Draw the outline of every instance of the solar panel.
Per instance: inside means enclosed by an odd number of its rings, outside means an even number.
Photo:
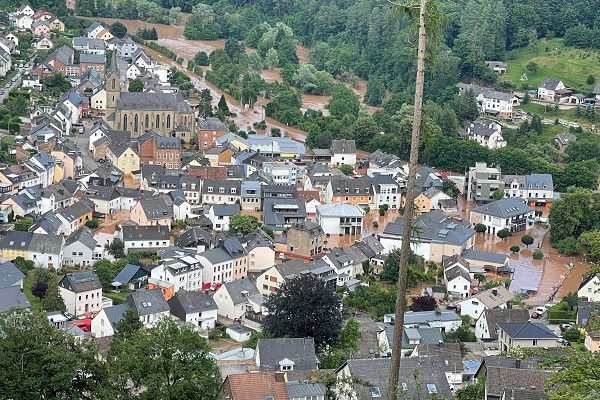
[[[89,280],[93,280],[95,277],[94,273],[90,271],[84,271],[86,272],[82,272],[75,274],[77,275],[73,275],[73,280],[76,282],[80,282]]]

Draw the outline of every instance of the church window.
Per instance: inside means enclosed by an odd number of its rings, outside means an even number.
[[[169,129],[170,129],[170,115],[167,115],[166,124],[166,128]]]
[[[158,115],[157,114],[155,124],[155,128],[157,128],[158,130],[160,123],[160,116]]]
[[[112,79],[112,89],[115,90],[116,86],[115,88],[116,82],[115,84],[115,79]],[[114,101],[114,96],[113,99]]]
[[[146,114],[145,119],[145,125],[144,125],[146,129],[149,127],[149,116],[150,115]]]
[[[128,121],[127,115],[124,115],[123,120],[123,129],[127,131]]]
[[[134,132],[138,132],[138,116],[137,113],[134,117]]]

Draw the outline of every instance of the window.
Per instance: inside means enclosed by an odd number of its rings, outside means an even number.
[[[171,122],[170,115],[167,115],[166,124],[166,128],[169,129],[170,129]]]
[[[376,398],[382,397],[381,396],[381,392],[379,387],[373,387],[371,390],[371,397]]]
[[[160,117],[158,114],[155,119],[155,127],[158,128],[159,128],[160,122]]]
[[[533,346],[537,346],[537,344],[538,340],[532,340],[532,344]]]

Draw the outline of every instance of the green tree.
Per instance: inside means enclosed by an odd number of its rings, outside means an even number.
[[[568,237],[557,242],[555,246],[558,252],[567,256],[572,256],[580,251],[580,245],[578,239],[572,237]]]
[[[30,218],[26,218],[24,217],[15,222],[14,227],[16,231],[22,231],[26,232],[33,223],[33,220]]]
[[[15,95],[17,96],[7,98],[6,103],[6,107],[9,113],[16,116],[23,116],[27,113],[29,105],[28,100],[24,96],[20,95]]]
[[[497,232],[497,236],[502,240],[503,240],[509,236],[510,235],[510,231],[507,229],[502,229]]]
[[[265,58],[265,64],[267,68],[271,71],[279,64],[279,57],[276,49],[272,48],[270,48],[267,52]]]
[[[469,121],[473,121],[479,116],[479,112],[476,98],[474,92],[471,90],[467,90],[458,96],[456,103],[456,107],[455,111],[458,118],[460,122]]]
[[[29,270],[31,270],[35,268],[35,266],[34,262],[30,260],[25,260],[23,257],[19,256],[13,260],[13,264],[22,272],[26,275],[27,275]]]
[[[48,283],[48,287],[44,296],[41,302],[41,306],[43,310],[48,311],[66,311],[66,306],[63,298],[61,294],[59,289],[57,280],[54,279]]]
[[[51,325],[43,313],[30,312],[26,309],[13,309],[0,314],[0,380],[3,383],[3,397],[15,399],[27,399],[40,398],[45,399],[72,398],[102,398],[102,388],[106,383],[106,375],[104,365],[95,359],[97,351],[89,341],[77,342],[73,336],[64,333]]]
[[[369,115],[365,116],[360,115],[356,120],[350,128],[350,135],[356,142],[356,147],[365,149],[368,144],[375,136],[379,134],[379,128],[373,117]]]
[[[114,279],[121,269],[117,263],[111,263],[109,260],[103,259],[95,262],[92,267],[99,279],[101,283],[104,290],[111,290],[112,288],[111,283],[114,282]]]
[[[470,329],[468,325],[462,325],[455,330],[448,333],[443,334],[443,338],[445,342],[474,342],[477,340],[474,332]]]
[[[525,68],[529,71],[534,74],[536,74],[539,68],[538,64],[532,60],[525,65]]]
[[[200,336],[189,326],[178,324],[170,318],[161,318],[154,327],[130,332],[130,335],[122,336],[113,342],[107,361],[114,384],[131,396],[136,396],[137,393],[152,393],[151,398],[171,399],[175,398],[198,399],[216,398],[220,387],[221,380],[218,367],[209,353],[210,349],[205,339]]]
[[[128,89],[129,92],[143,92],[144,88],[144,84],[141,79],[135,78],[137,79],[134,79],[129,82]]]
[[[480,400],[484,399],[485,395],[485,379],[480,379],[476,381],[478,382],[468,384],[464,386],[456,391],[457,400]]]
[[[334,290],[326,285],[322,280],[311,275],[305,275],[295,279],[286,281],[277,291],[269,296],[265,305],[269,312],[263,325],[266,332],[274,337],[312,337],[317,345],[332,344],[338,340],[342,326],[342,316],[340,310],[341,301]]]
[[[210,61],[207,53],[203,51],[199,51],[194,57],[194,61],[196,65],[204,66],[208,66],[210,63]]]
[[[586,83],[589,85],[594,85],[596,81],[594,76],[593,75],[589,75],[586,80]]]
[[[352,175],[354,172],[354,170],[352,166],[348,165],[342,165],[339,169],[343,174],[349,176],[347,175]]]
[[[238,215],[231,216],[229,226],[229,232],[231,235],[235,235],[239,234],[246,235],[253,231],[255,229],[262,226],[262,223],[257,217],[249,215]]]
[[[121,23],[117,21],[110,25],[110,30],[112,34],[116,37],[120,39],[122,39],[126,36],[127,32],[127,27]]]
[[[598,180],[600,172],[597,160],[587,160],[585,161],[568,163],[560,173],[555,178],[555,190],[563,192],[567,190],[571,186],[576,186],[582,188],[593,190],[596,190],[598,186]]]
[[[518,253],[520,251],[520,247],[515,245],[510,247],[510,251],[513,253]]]
[[[135,339],[136,335],[138,335],[143,328],[143,325],[135,308],[131,307],[125,311],[123,315],[123,319],[116,324],[115,329],[114,340],[118,342],[118,341],[122,341]]]
[[[600,230],[593,230],[584,232],[580,235],[578,239],[578,243],[583,252],[586,256],[591,258],[595,260],[598,260],[600,256]]]
[[[476,224],[475,227],[475,231],[478,233],[483,233],[487,232],[487,226],[483,224]]]
[[[98,219],[93,219],[91,220],[90,220],[85,223],[86,227],[91,228],[89,229],[94,229],[98,228],[99,224],[99,223]]]
[[[600,353],[596,352],[573,352],[560,359],[561,368],[546,381],[546,392],[551,400],[574,399],[580,399],[591,400],[597,397],[597,393],[600,393],[600,380],[597,371],[600,370]]]
[[[213,115],[212,108],[212,95],[210,89],[203,89],[199,94],[198,101],[199,105],[198,106],[198,112],[200,117],[205,119]]]
[[[523,235],[521,238],[521,242],[528,247],[530,245],[534,243],[534,239],[532,236],[528,235]]]
[[[358,116],[360,105],[359,97],[350,89],[343,85],[336,85],[333,90],[332,97],[326,106],[332,116],[340,119],[349,114],[354,116]]]
[[[411,252],[409,261],[408,276],[407,282],[409,287],[416,286],[427,279],[424,268],[424,261],[422,257]],[[399,265],[400,261],[400,248],[395,248],[389,253],[382,270],[381,275],[382,280],[388,280],[394,282],[396,282],[398,278]]]
[[[493,200],[500,200],[504,198],[504,191],[499,189],[496,189],[492,194]]]
[[[120,238],[115,238],[110,244],[108,248],[109,254],[110,254],[117,258],[121,258],[125,256],[125,246],[123,240],[119,239]]]
[[[378,106],[382,105],[386,95],[385,86],[384,82],[382,78],[378,76],[374,77],[370,77],[367,83],[367,89],[364,97],[364,101],[367,105],[374,106]]]
[[[528,91],[526,91],[524,95],[521,103],[524,105],[528,104],[530,100],[530,96]]]
[[[218,103],[217,108],[226,115],[229,115],[230,111],[224,94],[223,93]]]
[[[485,274],[483,273],[475,273],[473,276],[474,279],[478,281],[478,283],[477,287],[480,287],[481,283],[483,283],[487,281],[487,278]]]
[[[340,333],[339,346],[342,351],[347,358],[351,358],[360,348],[358,343],[360,338],[359,324],[353,316],[347,321],[345,326]]]
[[[443,183],[442,191],[454,199],[457,199],[460,192],[456,184],[453,180],[449,179],[444,179],[442,183]]]
[[[565,340],[572,342],[578,342],[582,341],[583,337],[582,333],[580,332],[579,328],[574,327],[565,330],[562,335]]]

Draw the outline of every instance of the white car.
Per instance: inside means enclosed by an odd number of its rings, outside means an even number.
[[[570,122],[569,125],[569,127],[578,128],[579,128],[579,127],[578,123],[574,122]]]

